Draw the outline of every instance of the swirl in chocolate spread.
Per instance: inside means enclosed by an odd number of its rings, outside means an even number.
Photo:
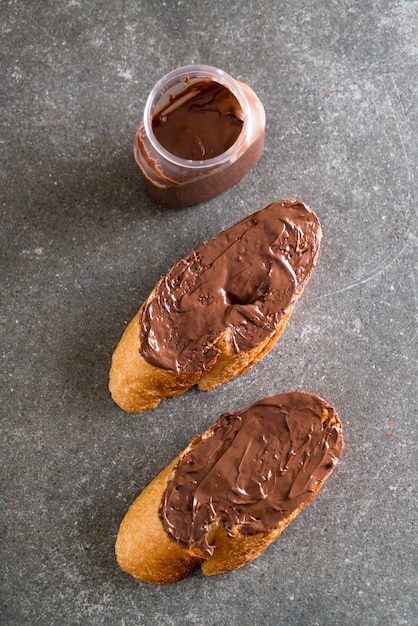
[[[242,411],[222,415],[207,435],[192,442],[191,447],[179,461],[167,486],[160,512],[163,525],[170,538],[184,548],[198,548],[207,558],[215,551],[208,538],[211,524],[221,520],[229,536],[254,534],[271,531],[311,497],[316,489],[330,474],[341,455],[343,446],[342,429],[334,409],[317,396],[303,392],[292,392],[274,396],[258,402]]]
[[[228,330],[228,338],[237,352],[249,351],[271,335],[308,280],[314,267],[319,249],[320,225],[314,213],[301,202],[292,199],[274,203],[245,218],[177,263],[160,281],[141,312],[140,325],[141,354],[151,365],[185,374],[208,370],[212,367],[219,353],[216,343],[224,331]]]
[[[243,111],[237,99],[228,88],[212,80],[204,80],[194,83],[177,95],[171,97],[170,101],[153,116],[152,123],[153,132],[160,144],[169,152],[184,159],[193,160],[206,160],[222,154],[234,144],[241,132],[243,124]]]

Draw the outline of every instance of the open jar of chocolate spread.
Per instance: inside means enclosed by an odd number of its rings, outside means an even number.
[[[216,68],[202,65],[191,65],[176,69],[165,76],[155,85],[146,102],[143,120],[137,132],[134,144],[135,159],[144,177],[148,192],[158,203],[171,207],[191,206],[208,200],[222,193],[240,181],[257,162],[261,156],[264,146],[265,114],[263,105],[250,87]]]

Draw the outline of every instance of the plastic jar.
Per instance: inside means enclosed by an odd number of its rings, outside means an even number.
[[[165,76],[157,83],[151,92],[146,103],[143,120],[137,132],[134,144],[135,159],[144,177],[148,192],[158,203],[173,208],[197,204],[208,200],[222,193],[240,181],[257,162],[261,156],[264,147],[265,115],[263,105],[251,88],[217,68],[201,65],[191,65],[176,69]],[[178,132],[196,136],[196,145],[202,147],[202,155],[180,155],[171,138],[165,145],[156,137],[157,121],[164,123],[171,114],[170,124],[176,124],[179,113],[183,127]],[[198,115],[209,115],[211,127],[205,138],[200,131],[198,120],[193,128],[185,128],[183,124],[189,114],[195,116],[194,109],[199,108],[203,92],[217,87],[221,86],[217,91],[223,98],[220,109],[213,115],[214,105],[207,104],[201,107]],[[203,154],[206,150],[205,142],[210,143],[210,135],[222,138],[226,133],[219,120],[224,124],[241,124],[234,142],[218,154],[214,148],[214,154]],[[229,104],[234,111],[227,112]]]

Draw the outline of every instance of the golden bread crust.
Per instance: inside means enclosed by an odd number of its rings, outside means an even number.
[[[197,383],[202,373],[190,375],[179,374],[173,371],[158,368],[148,363],[140,353],[140,331],[139,324],[141,308],[126,328],[118,345],[113,355],[109,381],[109,387],[113,400],[123,409],[128,412],[140,412],[157,406],[162,399],[182,394],[188,389]]]
[[[288,305],[280,311],[280,320],[270,334],[252,349],[238,349],[234,344],[232,327],[226,327],[214,346],[220,351],[212,363],[206,365],[209,369],[200,369],[191,373],[179,373],[173,369],[165,369],[152,364],[141,355],[141,312],[151,306],[154,296],[158,296],[158,287],[165,282],[164,276],[156,286],[126,329],[113,355],[109,379],[109,387],[113,400],[124,410],[130,412],[140,412],[157,406],[162,399],[182,394],[196,384],[200,390],[210,390],[244,373],[262,358],[274,345],[283,331],[297,301],[302,294],[307,282],[301,282]],[[321,237],[321,228],[319,222],[315,222],[315,250],[309,266],[309,274],[316,265]],[[292,201],[283,201],[284,205]],[[212,243],[219,239],[215,238]]]
[[[216,522],[209,531],[210,541],[215,547],[213,554],[207,558],[196,548],[190,550],[182,547],[170,539],[163,526],[160,516],[160,511],[166,489],[175,468],[184,455],[204,438],[210,437],[214,427],[212,426],[200,436],[195,438],[184,451],[155,478],[136,499],[127,512],[120,526],[115,547],[117,561],[121,568],[134,577],[153,584],[163,584],[177,582],[187,577],[194,568],[200,564],[203,574],[209,576],[240,568],[258,557],[283,531],[286,527],[318,493],[324,481],[318,481],[314,489],[302,503],[286,518],[280,521],[272,531],[248,535],[241,535],[238,527],[233,528],[234,536],[229,535],[221,522]],[[323,422],[328,418],[328,411],[324,407]],[[342,426],[335,415],[332,423]]]
[[[112,358],[112,363],[109,380],[109,387],[113,400],[124,410],[128,412],[140,412],[155,407],[165,398],[180,395],[196,384],[200,390],[208,391],[244,373],[260,360],[266,353],[270,351],[284,330],[291,315],[297,299],[293,303],[287,310],[274,331],[260,344],[251,351],[235,353],[232,344],[228,339],[227,329],[215,345],[219,350],[218,358],[212,368],[207,373],[199,372],[191,374],[180,374],[176,372],[156,367],[147,362],[140,352],[140,320],[141,308],[126,328]]]
[[[164,492],[170,475],[177,459],[157,476],[134,502],[125,516],[120,526],[115,548],[117,560],[121,568],[133,576],[147,582],[155,584],[163,584],[177,582],[184,578],[200,563],[202,559],[181,548],[170,539],[164,529],[159,516],[159,510]]]
[[[283,531],[286,527],[313,498],[320,489],[321,484],[319,483],[310,497],[272,531],[268,533],[260,533],[256,535],[251,535],[230,537],[222,525],[219,526],[214,539],[215,550],[212,556],[208,559],[202,562],[201,567],[203,573],[208,576],[223,573],[235,569],[239,569],[259,556]]]

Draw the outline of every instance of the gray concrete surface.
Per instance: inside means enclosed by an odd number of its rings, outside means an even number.
[[[2,349],[0,622],[4,624],[217,625],[418,625],[416,593],[416,343],[416,295],[414,277],[416,215],[418,4],[409,0],[237,1],[148,1],[11,0],[0,3],[1,61],[1,343]],[[344,424],[346,447],[341,463],[318,497],[255,562],[238,571],[206,579],[197,571],[178,586],[155,587],[133,580],[116,566],[113,549],[118,526],[131,501],[161,468],[224,410],[238,409],[262,397],[293,388],[318,393],[336,406]],[[142,415],[127,415],[112,403],[106,387],[111,355],[123,329],[161,274],[185,253],[243,216],[274,200],[298,196],[317,211],[325,234],[318,267],[282,338],[273,351],[246,375],[210,393],[192,391]],[[132,143],[147,95],[158,78],[177,66],[195,62],[218,66],[251,85],[263,101],[267,116],[266,148],[261,162],[239,185],[205,205],[171,212],[155,205],[146,195],[132,155]]]

